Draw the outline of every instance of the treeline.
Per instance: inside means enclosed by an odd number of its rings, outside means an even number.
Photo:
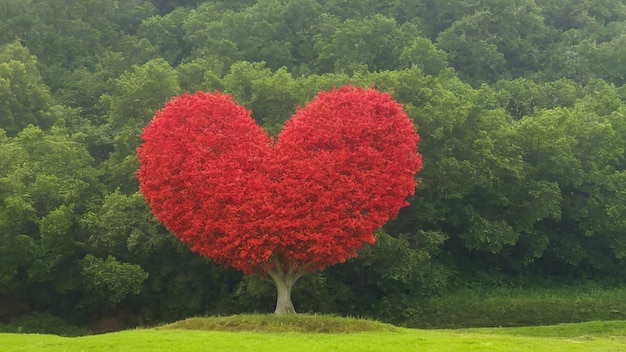
[[[59,316],[73,324],[84,325],[114,316],[128,324],[148,324],[195,315],[273,310],[272,285],[222,268],[188,251],[154,219],[137,189],[135,152],[142,129],[167,99],[183,92],[221,90],[252,110],[253,117],[272,134],[277,134],[298,105],[303,105],[320,90],[350,83],[385,90],[402,104],[419,129],[424,166],[416,193],[409,206],[379,232],[377,244],[363,248],[358,258],[306,277],[295,287],[294,300],[298,310],[364,316],[400,323],[414,318],[411,307],[420,300],[458,287],[524,285],[540,280],[558,282],[591,279],[619,283],[626,277],[626,73],[626,5],[621,1],[517,0],[443,1],[409,0],[351,2],[342,0],[178,1],[98,0],[79,1],[0,0],[0,322],[7,323],[33,311]]]

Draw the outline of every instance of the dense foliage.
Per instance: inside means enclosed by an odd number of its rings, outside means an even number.
[[[417,152],[418,135],[402,107],[387,95],[374,90],[346,86],[321,93],[293,115],[275,141],[250,117],[250,112],[219,92],[178,96],[169,101],[144,130],[142,137],[144,141],[138,149],[140,189],[155,216],[194,251],[228,267],[236,268],[247,274],[270,278],[278,290],[277,314],[295,312],[290,297],[292,287],[301,276],[356,256],[357,250],[367,243],[375,243],[374,232],[407,205],[406,197],[413,194],[416,186],[415,174],[421,167],[421,157]]]
[[[557,282],[590,279],[621,283],[626,275],[626,88],[626,6],[623,1],[515,0],[442,1],[406,0],[348,2],[339,0],[80,1],[0,0],[0,307],[0,321],[8,322],[32,311],[47,312],[74,324],[103,323],[109,317],[132,324],[171,320],[195,314],[271,310],[271,286],[194,255],[154,219],[138,190],[136,153],[142,129],[167,100],[184,92],[219,90],[231,94],[270,135],[278,135],[289,116],[321,90],[348,84],[386,91],[402,105],[419,130],[424,169],[411,204],[378,232],[376,245],[362,247],[357,258],[305,277],[293,288],[300,310],[366,316],[397,322],[413,319],[415,303],[454,287],[526,285],[541,278]]]

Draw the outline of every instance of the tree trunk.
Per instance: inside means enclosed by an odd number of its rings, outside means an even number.
[[[277,300],[275,314],[296,314],[296,312],[291,299],[291,292],[294,285],[305,273],[306,266],[302,268],[295,268],[291,265],[285,270],[283,265],[276,259],[273,259],[274,267],[266,273],[272,280],[277,290]]]
[[[278,282],[274,281],[277,291],[277,301],[276,305],[275,314],[296,314],[296,312],[291,299],[291,293],[293,285],[285,282]]]

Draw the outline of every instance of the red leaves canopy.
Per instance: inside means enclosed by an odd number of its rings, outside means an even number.
[[[354,256],[363,243],[374,243],[373,233],[407,204],[406,197],[413,194],[416,183],[414,176],[421,167],[421,157],[417,152],[418,135],[401,107],[386,93],[349,86],[321,93],[304,108],[299,108],[280,134],[276,143],[253,121],[249,111],[233,102],[231,97],[218,92],[179,96],[168,102],[145,129],[142,137],[145,142],[138,148],[140,189],[156,217],[194,251],[227,266],[238,268],[248,274],[261,274],[270,268],[270,259],[274,258],[286,265],[316,270]]]

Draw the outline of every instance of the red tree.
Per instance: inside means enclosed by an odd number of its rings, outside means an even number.
[[[142,136],[144,143],[138,148],[140,189],[156,217],[172,232],[196,252],[226,266],[241,269],[245,274],[271,278],[278,291],[276,313],[295,313],[290,296],[291,288],[302,275],[354,257],[363,243],[374,243],[373,233],[407,204],[406,197],[413,194],[416,185],[415,174],[421,167],[421,157],[417,152],[418,136],[402,108],[386,93],[349,86],[321,93],[304,108],[299,108],[275,141],[254,122],[249,111],[233,102],[231,97],[217,92],[178,96],[168,102],[145,129]]]

